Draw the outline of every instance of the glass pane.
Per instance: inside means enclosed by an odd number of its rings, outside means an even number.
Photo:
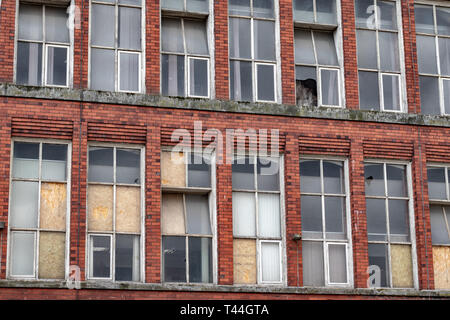
[[[140,184],[140,150],[132,149],[116,149],[116,182],[119,183],[136,184]]]
[[[445,182],[445,168],[441,167],[440,168],[436,167],[429,167],[427,170],[429,198],[432,199],[447,199],[447,194]]]
[[[357,47],[358,63],[358,67],[361,68],[378,69],[377,58],[376,33],[375,31],[361,30],[356,30],[357,40]],[[381,42],[380,44],[380,50],[381,48]]]
[[[17,47],[17,60],[16,81],[18,84],[22,84],[40,86],[42,83],[42,44],[38,43],[32,43],[18,42]]]
[[[89,147],[89,157],[88,180],[90,182],[107,182],[111,183],[114,181],[113,176],[113,148]]]
[[[232,189],[242,189],[255,190],[254,175],[254,157],[238,157],[233,160],[232,169]]]
[[[299,63],[314,64],[316,63],[313,46],[311,32],[302,30],[296,30],[294,35],[295,39],[295,63]]]
[[[406,175],[406,166],[402,165],[386,165],[387,180],[388,196],[395,197],[407,197],[408,195]]]
[[[43,40],[43,27],[42,6],[22,4],[20,4],[19,10],[18,33],[18,38],[25,40]]]
[[[208,48],[206,30],[206,25],[204,21],[200,21],[184,20],[184,26],[186,38],[186,49],[188,53],[197,54],[201,54],[208,55]]]
[[[47,85],[66,86],[68,85],[67,80],[67,76],[68,52],[68,48],[59,47],[47,46],[47,68],[46,81]]]
[[[252,58],[251,53],[251,19],[233,18],[229,18],[229,30],[230,34],[229,37],[230,57],[235,58],[244,58],[248,59]]]
[[[188,243],[189,245],[189,282],[194,283],[212,283],[212,239],[210,238],[189,237]]]
[[[325,220],[326,235],[327,239],[345,239],[346,234],[345,203],[345,198],[339,197],[325,197]]]
[[[273,158],[267,158],[257,157],[257,172],[258,190],[271,191],[277,191],[280,189],[279,184],[279,164],[277,159]]]
[[[374,0],[355,0],[356,23],[357,28],[358,27],[367,28],[371,28],[371,29],[375,28],[375,13]]]
[[[190,66],[189,64],[190,88],[190,96],[206,97],[209,95],[208,69],[208,60],[191,58],[189,60]]]
[[[273,0],[253,0],[253,16],[255,17],[270,18],[274,18],[274,13]]]
[[[323,229],[322,220],[322,205],[320,196],[301,196],[301,217],[302,231],[317,232],[321,233]]]
[[[242,236],[256,236],[256,218],[255,197],[255,193],[233,192],[232,204],[233,216],[233,234],[235,237]]]
[[[163,263],[163,269],[164,271],[163,278],[165,282],[186,282],[186,250],[185,237],[164,236],[162,237]]]
[[[162,94],[168,96],[184,96],[184,60],[184,56],[171,55],[167,55],[163,54],[161,57],[161,62],[162,66],[161,68]]]
[[[132,49],[141,50],[141,10],[137,8],[119,7],[119,13],[118,40],[120,48],[128,49]]]
[[[42,180],[53,180],[64,181],[66,180],[67,154],[67,145],[59,144],[42,144]]]
[[[272,21],[258,20],[254,20],[254,40],[255,42],[254,46],[255,54],[255,58],[261,60],[268,60],[275,61],[275,23]]]
[[[188,164],[188,187],[203,187],[207,188],[211,187],[211,166],[209,161],[203,155],[191,153],[190,156],[190,160]]]
[[[359,88],[360,108],[363,110],[375,110],[380,111],[379,89],[378,78],[378,73],[374,72],[365,72],[361,71],[358,73],[359,77]]]
[[[209,1],[207,0],[186,0],[187,11],[196,12],[208,13],[209,7]]]
[[[162,51],[183,53],[185,52],[183,43],[183,39],[181,25],[181,19],[175,19],[163,18],[161,22],[161,45]]]
[[[90,85],[93,90],[115,91],[115,54],[114,50],[108,50],[91,48],[91,81]]]
[[[275,101],[275,81],[274,77],[275,67],[274,65],[258,64],[256,65],[257,71],[257,101]]]
[[[38,228],[38,207],[39,193],[38,189],[39,187],[38,182],[12,181],[11,184],[11,207],[10,211],[11,219],[11,226],[18,228]]]
[[[400,104],[400,92],[399,81],[400,79],[398,75],[390,75],[382,74],[383,88],[383,94],[384,110],[393,110],[400,111],[401,107]]]
[[[369,263],[369,267],[373,265],[380,267],[380,277],[379,279],[381,287],[389,287],[389,277],[388,246],[384,244],[368,244]]]
[[[261,242],[261,265],[262,281],[271,282],[281,282],[281,272],[280,250],[280,246],[278,242]]]
[[[338,66],[338,62],[333,34],[328,32],[314,32],[314,37],[317,53],[318,63],[324,65],[329,65]]]
[[[365,194],[368,196],[384,196],[385,194],[384,173],[383,164],[365,164],[364,169],[365,167]]]
[[[39,174],[38,170],[39,164],[39,143],[14,142],[13,168],[12,173],[13,178],[22,178],[37,179]]]
[[[445,114],[449,115],[450,113],[450,81],[446,79],[443,79],[442,81],[443,85],[444,103],[444,110]]]
[[[111,260],[111,247],[110,236],[91,236],[91,240],[92,242],[91,246],[92,254],[91,268],[92,272],[91,276],[95,278],[110,278],[111,276],[110,272]]]
[[[161,0],[161,8],[164,9],[169,9],[183,11],[184,9],[184,1],[182,0]]]
[[[420,84],[421,111],[422,114],[439,115],[441,114],[440,108],[439,95],[439,83],[437,77],[433,77],[419,76]]]
[[[296,66],[296,102],[298,106],[317,106],[317,76],[315,67],[306,67]]]
[[[435,33],[434,28],[433,6],[423,5],[416,5],[414,6],[415,10],[415,28],[417,33],[421,32],[426,33],[433,34]]]
[[[300,191],[303,193],[321,193],[320,169],[320,160],[301,160],[300,163]]]
[[[450,8],[442,7],[436,7],[436,14],[437,28],[438,34],[443,35],[450,35]]]
[[[200,234],[211,235],[211,228],[209,208],[209,200],[207,195],[201,195],[185,194],[186,207],[187,233],[193,234]]]
[[[397,33],[383,32],[379,32],[378,34],[380,54],[380,69],[386,71],[400,71],[399,54],[398,41],[398,37]]]
[[[322,105],[335,106],[340,106],[339,97],[339,90],[338,86],[339,82],[338,75],[339,77],[339,71],[337,70],[321,69],[321,101]]]
[[[127,91],[139,91],[139,58],[140,58],[139,54],[131,53],[127,53],[121,52],[119,53],[120,59],[120,90]]]
[[[229,14],[231,15],[235,15],[250,16],[250,0],[229,0]]]
[[[252,62],[234,61],[230,61],[230,79],[231,99],[237,101],[252,101],[253,97],[253,91],[252,78],[253,80],[252,71]]]
[[[140,6],[141,4],[141,0],[118,0],[119,4],[127,4],[131,5]],[[164,3],[167,1],[161,1]]]
[[[322,242],[306,241],[302,241],[303,282],[303,286],[316,286],[316,287],[325,285],[324,274],[324,261],[323,246]]]
[[[435,37],[426,36],[422,36],[418,35],[416,38],[417,53],[419,73],[438,74],[437,69],[436,46]]]
[[[337,23],[336,18],[336,4],[335,0],[316,0],[317,21],[318,23],[329,24],[335,24]]]
[[[450,38],[439,38],[439,51],[440,67],[440,71],[441,75],[450,76]]]
[[[396,30],[397,30],[397,21],[396,2],[390,1],[377,1],[377,4],[379,8],[380,18],[379,16],[380,23],[379,21],[379,26],[381,29]]]
[[[328,247],[329,269],[330,283],[347,283],[347,272],[346,245],[333,244],[329,244]]]
[[[278,194],[268,194],[258,193],[258,206],[259,210],[258,215],[258,236],[262,237],[279,238],[281,237],[280,214],[280,199]]]
[[[115,260],[115,281],[139,281],[140,277],[140,255],[139,236],[131,235],[127,235],[117,234],[116,237]]]
[[[34,262],[35,256],[34,252],[35,246],[35,233],[27,232],[12,232],[11,265],[11,274],[21,276],[34,276]]]
[[[330,194],[344,194],[344,173],[343,162],[339,161],[323,161],[323,165],[324,187],[324,192]]]
[[[115,6],[106,5],[92,4],[91,15],[91,21],[92,25],[91,28],[91,44],[94,45],[113,47],[115,46]]]
[[[293,0],[294,12],[294,21],[310,22],[314,22],[313,0]]]
[[[69,17],[66,11],[66,8],[59,8],[46,6],[45,11],[45,32],[47,41],[60,42],[69,43],[69,30],[67,26],[67,22]]]
[[[389,212],[389,224],[391,239],[391,241],[400,242],[409,241],[409,222],[408,213],[409,213],[407,200],[388,200]]]
[[[450,244],[450,240],[445,221],[444,217],[443,208],[437,205],[430,205],[430,219],[431,227],[432,241],[433,245],[440,244]]]
[[[366,198],[366,205],[367,225],[367,229],[369,241],[383,241],[387,239],[386,234],[387,234],[386,215],[385,199],[372,199]]]

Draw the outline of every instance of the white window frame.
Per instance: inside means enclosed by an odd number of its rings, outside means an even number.
[[[8,232],[7,251],[7,256],[8,260],[6,266],[6,270],[7,278],[14,279],[28,279],[48,282],[55,281],[61,281],[52,279],[39,278],[39,236],[40,232],[46,232],[65,233],[65,242],[64,246],[65,250],[64,263],[64,277],[67,278],[69,270],[70,244],[70,228],[71,178],[72,144],[70,141],[50,139],[24,138],[13,138],[11,141],[9,190],[8,217]],[[11,212],[12,190],[12,181],[29,181],[38,182],[38,219],[36,228],[15,228],[11,227]],[[65,231],[60,231],[48,230],[40,228],[40,200],[41,184],[43,181],[53,183],[66,183],[66,218]],[[16,232],[29,233],[34,233],[34,252],[33,275],[16,275],[12,274],[12,255],[13,249],[12,234]],[[14,142],[36,143],[39,144],[39,153],[38,178],[34,179],[20,178],[13,178]],[[66,181],[41,179],[42,157],[42,144],[58,144],[67,146]]]
[[[282,241],[274,240],[257,240],[257,259],[258,279],[258,283],[261,284],[273,284],[282,283],[283,279],[283,254],[282,249],[283,251]],[[262,244],[264,243],[274,243],[278,245],[279,255],[279,261],[281,262],[279,266],[279,277],[280,281],[266,281],[262,279],[263,274],[262,269],[263,271],[262,258]]]
[[[255,84],[255,97],[257,102],[274,103],[276,99],[276,90],[277,86],[276,77],[276,65],[271,63],[259,62],[254,62],[255,70],[255,76],[254,80]],[[258,74],[259,66],[271,66],[273,70],[273,71],[274,92],[273,90],[275,100],[268,100],[258,99]]]
[[[120,87],[121,71],[120,73],[121,67],[121,54],[126,54],[137,55],[138,57],[138,70],[141,70],[141,60],[142,60],[141,56],[141,52],[129,51],[121,50],[117,50],[118,58],[118,84],[117,82],[119,92],[132,92],[137,93],[141,92],[141,72],[138,72],[138,91],[122,90]]]
[[[47,66],[48,60],[48,49],[49,47],[60,48],[65,48],[66,50],[66,62],[67,60],[66,67],[66,84],[70,83],[69,82],[69,46],[58,45],[52,44],[45,44],[45,56],[44,58],[46,62],[45,65],[45,70],[43,70],[45,82],[45,86],[52,87],[67,87],[67,84],[66,86],[62,86],[49,84],[47,83],[48,77],[47,73],[48,65]]]
[[[186,74],[187,80],[187,90],[188,94],[187,95],[188,97],[199,98],[210,98],[210,71],[209,73],[210,67],[210,59],[208,58],[201,57],[189,55],[187,57],[187,76]],[[192,60],[202,60],[207,62],[207,96],[195,95],[191,93],[191,66],[190,61]]]
[[[295,19],[294,8],[294,1],[296,0],[292,0],[293,6],[293,18],[295,23],[310,24],[317,24],[327,26],[336,26],[336,24],[326,24],[318,22],[317,21],[317,6],[316,1],[318,0],[312,0],[313,2],[313,22],[304,21]],[[340,1],[338,0],[332,0],[335,1],[335,5],[338,12],[339,12]],[[340,15],[337,12],[336,14],[336,20],[339,20],[338,16]]]
[[[343,163],[343,177],[344,187],[343,194],[336,194],[335,196],[344,199],[345,211],[345,219],[344,223],[346,228],[346,239],[332,239],[328,240],[325,235],[326,229],[325,225],[326,221],[325,210],[321,210],[322,218],[322,236],[320,239],[311,237],[306,239],[302,237],[302,241],[313,242],[322,244],[322,255],[324,263],[324,271],[323,269],[325,287],[354,287],[353,275],[354,269],[353,270],[352,233],[350,199],[350,180],[349,176],[348,159],[343,157],[322,156],[301,156],[299,161],[310,160],[320,161],[320,179],[321,189],[320,193],[315,192],[313,193],[300,191],[300,196],[320,196],[321,198],[322,208],[325,208],[324,202],[325,196],[334,196],[332,194],[324,192],[323,165],[323,161],[338,161]],[[330,244],[346,245],[346,259],[347,283],[334,283],[330,281],[330,273],[328,246]]]
[[[110,264],[109,273],[109,277],[94,277],[93,274],[93,264],[89,262],[88,277],[86,278],[93,280],[108,280],[112,281],[115,277],[115,268],[113,268],[113,262],[115,258],[115,250],[113,250],[113,235],[111,234],[93,233],[89,233],[88,236],[88,244],[89,252],[88,250],[89,257],[88,261],[93,261],[93,255],[94,251],[93,242],[92,238],[96,236],[99,237],[108,237],[109,239],[110,245],[109,266]]]
[[[341,99],[341,81],[340,79],[341,69],[337,67],[336,68],[326,67],[322,67],[318,66],[316,70],[318,71],[316,71],[318,75],[317,77],[318,81],[317,87],[318,97],[318,102],[319,106],[331,107],[336,108],[342,108],[343,105]],[[322,101],[323,92],[322,89],[322,72],[323,70],[327,70],[335,72],[337,72],[337,78],[338,82],[337,86],[337,90],[339,105],[332,105],[324,104]]]
[[[101,143],[94,142],[88,143],[87,150],[86,204],[86,235],[87,239],[85,249],[89,257],[85,262],[85,267],[89,272],[86,273],[86,280],[103,280],[121,283],[140,283],[144,282],[145,276],[145,162],[145,147],[140,145],[109,143]],[[117,186],[128,186],[140,188],[140,233],[122,232],[115,231],[116,219],[116,190]],[[112,231],[89,231],[89,218],[88,220],[89,208],[88,204],[89,198],[89,185],[101,185],[113,187],[113,194]],[[139,280],[135,281],[131,280],[129,281],[115,280],[115,261],[116,239],[116,235],[130,235],[139,237],[139,266],[140,270],[139,275]],[[91,263],[91,235],[104,236],[111,236],[111,266],[112,270],[109,278],[92,278],[90,272],[92,268]],[[90,147],[113,148],[113,182],[90,182],[88,179],[89,165],[89,151]],[[116,149],[127,149],[140,150],[140,184],[116,183],[116,168],[117,164]]]

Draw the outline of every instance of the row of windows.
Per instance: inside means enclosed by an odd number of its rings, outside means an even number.
[[[360,109],[406,112],[406,87],[400,1],[390,0],[355,0],[355,25],[356,29]],[[281,87],[278,6],[275,0],[229,0],[229,47],[230,99],[238,101],[281,102]],[[296,96],[298,106],[322,106],[345,107],[342,42],[339,1],[329,0],[293,0]],[[161,94],[169,96],[182,96],[208,98],[214,95],[214,73],[212,60],[214,56],[212,6],[208,0],[166,0],[161,2]],[[117,0],[101,1],[91,0],[90,13],[89,87],[94,90],[144,92],[144,12],[141,0]],[[65,8],[20,4],[18,19],[16,82],[20,84],[69,87],[72,62],[69,30],[66,25],[68,17]],[[450,114],[450,8],[431,4],[427,5],[415,4],[416,33],[422,114]]]
[[[71,149],[69,144],[43,141],[39,142],[15,140],[13,144],[11,177],[8,248],[9,252],[8,274],[9,278],[63,279],[67,276],[69,233]],[[144,153],[141,147],[101,145],[93,144],[88,147],[87,210],[87,233],[86,258],[87,278],[117,281],[143,281],[144,277]],[[162,278],[163,282],[215,283],[217,271],[217,235],[216,227],[215,154],[163,149],[161,156],[161,246]],[[266,157],[236,154],[232,166],[232,211],[234,278],[234,284],[284,284],[286,275],[284,203],[283,157]],[[299,165],[300,173],[303,279],[305,286],[353,286],[353,268],[348,161],[344,159],[324,159],[302,157]],[[414,213],[410,164],[404,163],[369,161],[364,166],[369,265],[379,267],[379,282],[371,285],[384,287],[417,288],[417,276]],[[428,178],[432,239],[433,245],[450,246],[450,166],[428,165]]]

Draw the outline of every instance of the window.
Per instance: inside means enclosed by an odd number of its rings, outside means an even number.
[[[359,90],[360,108],[366,110],[391,111],[395,111],[399,112],[403,111],[403,72],[403,66],[400,65],[400,54],[402,54],[402,43],[400,39],[399,25],[400,9],[397,1],[366,0],[355,0],[356,20],[357,52],[359,76]]]
[[[209,13],[209,0],[161,0],[161,8],[164,10],[176,11],[180,12],[181,11],[201,13]]]
[[[9,229],[9,276],[16,278],[49,279],[64,279],[66,271],[66,244],[70,193],[68,181],[69,174],[70,155],[67,143],[53,142],[36,142],[15,140],[12,144],[12,162],[10,196]]]
[[[238,101],[246,101],[277,102],[277,84],[276,33],[276,18],[274,4],[274,0],[229,0],[229,41],[230,63],[230,85],[231,99]]]
[[[302,225],[303,280],[304,286],[350,286],[352,282],[352,275],[350,240],[348,206],[347,200],[348,196],[346,162],[341,160],[303,159],[300,162],[301,219]]]
[[[87,224],[88,238],[88,279],[102,279],[116,281],[141,281],[141,275],[142,221],[143,197],[142,148],[93,145],[89,147],[88,162],[88,189],[87,202],[88,220]]]
[[[39,86],[69,87],[69,30],[67,24],[68,16],[66,12],[66,8],[54,7],[43,5],[31,5],[22,3],[19,5],[18,26],[17,56],[16,67],[16,83],[21,84]]]
[[[164,282],[207,283],[215,282],[213,275],[214,257],[214,211],[214,194],[213,190],[214,164],[213,154],[172,151],[162,151],[161,165],[162,203],[161,223],[162,227],[162,265]]]
[[[416,42],[420,84],[421,106],[421,112],[424,114],[431,114],[435,115],[446,114],[450,114],[450,7],[443,7],[432,5],[421,5],[415,4]]]
[[[293,0],[294,14],[294,21],[302,22],[307,23],[318,23],[323,24],[336,25],[337,21],[336,12],[336,0]]]
[[[450,199],[449,180],[450,176],[449,167],[445,166],[428,166],[427,174],[428,176],[428,184],[430,207],[431,228],[432,234],[432,241],[433,245],[450,245]]]
[[[234,284],[252,284],[279,283],[283,282],[282,257],[282,207],[281,202],[280,181],[281,175],[280,168],[281,158],[268,158],[252,156],[235,156],[232,166],[232,190],[233,234],[233,238]]]
[[[141,0],[111,0],[102,2],[98,2],[91,0],[90,19],[91,23],[90,28],[90,88],[96,90],[110,91],[141,92],[142,72],[142,26]]]
[[[416,266],[413,266],[414,239],[412,203],[411,192],[409,187],[410,181],[410,165],[386,163],[365,163],[365,186],[368,241],[369,265],[379,267],[381,276],[379,284],[381,287],[406,288],[415,287],[416,277]]]

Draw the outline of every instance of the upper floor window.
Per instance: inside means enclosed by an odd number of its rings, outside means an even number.
[[[67,26],[68,15],[65,8],[42,5],[32,5],[20,3],[19,7],[18,24],[16,74],[16,83],[21,84],[40,86],[46,86],[69,87],[69,41],[69,30]]]
[[[450,176],[450,171],[448,166],[428,166],[427,172],[428,178],[428,184],[430,207],[432,241],[433,245],[450,245],[450,190],[449,186]]]
[[[207,14],[209,11],[209,0],[161,0],[161,9],[166,10],[182,11],[199,13],[203,13]]]
[[[336,10],[336,0],[293,0],[293,4],[294,10],[293,15],[296,22],[325,24],[334,25],[338,24],[337,23]]]
[[[277,95],[277,84],[276,31],[276,22],[275,5],[278,1],[268,0],[229,0],[229,39],[230,73],[230,95],[232,100],[243,101],[275,102],[278,100]]]
[[[416,44],[417,50],[420,85],[421,107],[421,113],[438,115],[443,114],[450,114],[450,7],[444,7],[433,5],[420,5],[416,4],[415,7]]]
[[[365,0],[355,0],[357,47],[360,108],[366,110],[395,111],[399,112],[403,111],[403,93],[404,73],[402,65],[400,63],[400,56],[402,52],[402,43],[400,40],[400,35],[399,28],[401,20],[399,1]]]
[[[141,0],[112,0],[101,2],[97,2],[92,0],[90,8],[91,12],[90,35],[90,88],[96,90],[134,92],[142,92],[142,67],[143,63],[142,48],[142,19]]]
[[[67,255],[66,246],[69,207],[70,185],[67,180],[70,175],[70,154],[67,143],[53,142],[38,142],[15,140],[12,145],[12,162],[10,196],[9,229],[9,276],[16,278],[49,279],[64,279],[66,275],[66,259]]]

